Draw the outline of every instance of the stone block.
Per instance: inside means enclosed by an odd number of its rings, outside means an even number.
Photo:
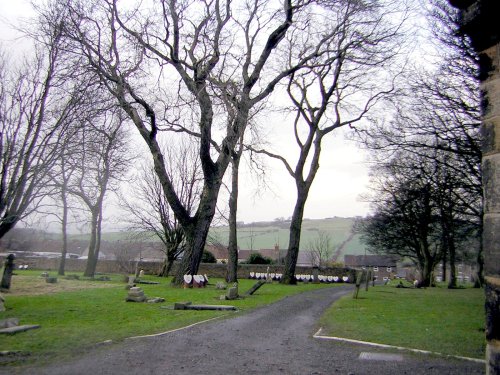
[[[486,294],[486,301],[485,305],[486,311],[486,338],[488,341],[495,340],[500,342],[500,278],[486,277],[486,286],[485,290]]]
[[[488,120],[484,120],[481,127],[482,147],[481,147],[483,155],[486,156],[500,151],[500,115],[499,115]]]
[[[485,275],[500,275],[500,243],[498,240],[498,235],[500,232],[500,214],[484,214],[484,220],[483,237],[484,255],[486,260],[485,265]]]
[[[483,175],[484,203],[484,209],[485,213],[500,213],[500,153],[484,157],[482,165]]]
[[[481,85],[481,89],[485,94],[487,107],[485,109],[484,115],[484,119],[488,120],[493,116],[500,114],[500,78],[497,74],[497,77],[491,77],[485,81]]]
[[[7,319],[0,320],[0,329],[13,327],[19,325],[19,319],[17,318],[5,318]]]
[[[57,277],[46,277],[46,282],[49,283],[57,283],[58,281]]]
[[[487,374],[500,374],[500,342],[496,341],[492,341],[487,343],[486,352]]]

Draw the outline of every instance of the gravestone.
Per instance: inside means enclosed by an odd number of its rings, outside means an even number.
[[[5,311],[4,301],[5,301],[3,296],[0,293],[0,312]]]
[[[58,280],[57,277],[46,277],[46,283],[57,283]]]
[[[265,281],[261,280],[260,280],[249,289],[245,294],[245,295],[249,295],[247,296],[254,294],[261,286],[265,284]]]
[[[131,287],[128,292],[126,299],[127,302],[142,302],[146,301],[147,297],[145,296],[143,291],[141,288],[137,287]]]
[[[192,275],[185,275],[183,276],[184,284],[184,288],[190,288],[192,287],[192,283],[193,279]]]
[[[227,286],[224,282],[218,281],[215,286],[217,290],[226,290]]]
[[[236,286],[231,287],[227,289],[226,298],[226,300],[233,300],[238,298],[238,287],[236,283],[235,284]]]
[[[9,254],[6,259],[5,263],[4,264],[4,270],[0,286],[0,289],[7,290],[11,289],[10,288],[12,275],[14,270],[15,266],[14,262],[15,256],[14,254]]]
[[[19,319],[17,318],[8,318],[6,319],[0,320],[0,329],[13,327],[19,325]]]

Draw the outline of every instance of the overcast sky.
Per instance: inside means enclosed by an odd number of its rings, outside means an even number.
[[[341,131],[334,131],[325,141],[322,151],[319,171],[313,184],[305,210],[305,218],[316,219],[337,216],[365,216],[368,211],[368,205],[360,201],[359,196],[367,191],[368,181],[368,170],[365,162],[366,154],[354,144],[346,140]],[[292,215],[296,194],[293,180],[280,163],[273,160],[268,160],[267,181],[270,188],[264,191],[258,189],[245,165],[242,164],[238,220],[247,222],[272,220],[278,217],[288,218]],[[10,1],[2,0],[0,4],[0,40],[9,53],[15,53],[21,44],[9,27],[9,23],[15,23],[18,17],[29,16],[30,8],[27,1],[21,0]],[[277,143],[286,141],[281,135],[283,130],[282,125],[278,126],[273,125],[269,137],[274,139]],[[294,150],[291,138],[287,145],[282,146],[291,156]]]

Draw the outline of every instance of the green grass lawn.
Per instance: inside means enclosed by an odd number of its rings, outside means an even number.
[[[278,300],[286,296],[313,289],[324,287],[326,285],[303,284],[296,286],[284,286],[277,283],[265,284],[252,297],[231,301],[221,301],[219,297],[226,292],[215,289],[216,280],[210,280],[211,284],[205,288],[191,289],[174,288],[169,285],[170,279],[147,276],[143,278],[152,281],[160,281],[159,285],[138,284],[148,297],[165,297],[166,303],[155,304],[124,302],[127,294],[122,275],[113,275],[111,282],[101,282],[85,280],[66,280],[60,277],[57,284],[47,284],[40,277],[40,271],[15,271],[19,274],[12,279],[11,293],[5,293],[7,311],[0,313],[0,319],[15,317],[20,318],[20,324],[39,324],[42,328],[12,335],[0,335],[0,351],[18,351],[30,354],[29,361],[35,361],[45,357],[52,358],[76,354],[98,343],[108,340],[118,341],[131,336],[154,334],[182,327],[215,317],[231,316]],[[181,311],[172,309],[174,302],[190,301],[196,304],[226,304],[236,306],[239,312],[197,311]],[[254,284],[255,280],[242,279],[238,285],[241,295]]]
[[[320,323],[323,328],[322,334],[327,335],[418,349],[446,354],[480,358],[484,358],[485,341],[484,332],[484,290],[471,288],[451,290],[443,287],[422,289],[405,289],[392,286],[377,286],[367,291],[361,290],[358,299],[353,299],[351,295],[344,297],[332,306],[323,316]]]

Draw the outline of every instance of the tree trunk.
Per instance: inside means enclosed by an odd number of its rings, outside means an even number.
[[[17,216],[16,218],[12,217],[7,219],[3,217],[0,225],[0,239],[13,228],[16,224],[18,220]]]
[[[299,184],[297,186],[297,199],[294,210],[290,226],[289,245],[285,260],[284,270],[281,283],[293,285],[296,284],[295,271],[298,258],[299,248],[300,244],[301,228],[304,210],[308,194],[308,189]]]
[[[232,183],[229,201],[229,231],[228,254],[228,259],[226,279],[227,283],[232,283],[237,282],[238,251],[237,236],[237,220],[238,188],[238,175],[239,169],[240,155],[235,155],[232,160]]]
[[[61,197],[63,205],[62,220],[61,224],[62,230],[62,238],[63,244],[62,242],[61,260],[59,266],[58,275],[65,276],[65,264],[67,252],[67,230],[68,208],[67,203],[66,190],[63,186],[61,193]]]
[[[84,276],[89,277],[94,277],[97,263],[98,253],[98,247],[101,240],[97,238],[101,236],[100,235],[99,227],[100,217],[99,213],[95,210],[92,210],[91,229],[91,236],[89,246],[88,257],[86,265],[86,268],[84,272]]]
[[[200,208],[205,207],[208,211],[206,215],[201,216],[197,221],[188,228],[184,228],[186,241],[186,246],[183,257],[178,268],[175,276],[172,281],[172,285],[179,286],[183,285],[183,279],[184,275],[196,275],[198,272],[202,257],[211,222],[215,212],[215,205],[216,201],[214,201],[214,208],[207,209],[207,205],[200,205]]]
[[[449,289],[453,289],[457,288],[456,269],[455,260],[456,262],[456,253],[455,244],[453,238],[450,236],[448,239],[449,260],[450,264],[450,278],[448,286]]]
[[[446,282],[447,278],[446,271],[447,273],[447,252],[445,251],[443,252],[442,267],[442,282]]]
[[[424,262],[423,267],[421,267],[421,279],[419,285],[419,286],[424,287],[430,287],[432,283],[432,275],[433,267],[432,263],[429,259],[425,259]]]

